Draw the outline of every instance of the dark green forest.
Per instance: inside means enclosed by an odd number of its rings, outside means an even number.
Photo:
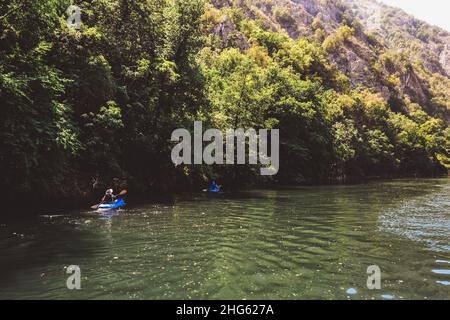
[[[357,32],[353,23],[344,20],[335,36],[324,36],[317,23],[315,36],[294,39],[284,32],[274,31],[258,19],[250,17],[239,7],[217,8],[202,0],[105,0],[75,1],[82,11],[80,30],[68,27],[66,10],[72,1],[58,0],[0,0],[0,144],[1,192],[13,202],[32,205],[43,199],[81,201],[100,195],[106,187],[125,188],[137,195],[199,189],[213,177],[226,187],[247,186],[254,184],[289,184],[351,182],[374,177],[386,178],[446,175],[449,166],[450,132],[437,94],[430,90],[434,103],[434,110],[400,97],[386,102],[374,88],[352,85],[348,76],[329,60],[329,55]],[[193,120],[202,120],[205,126],[224,130],[228,128],[280,128],[280,171],[275,177],[261,177],[256,166],[174,166],[170,157],[172,131],[177,128],[192,128]],[[386,76],[381,70],[412,67],[404,56],[386,53],[372,66],[392,88],[397,84],[395,76]],[[225,14],[248,41],[243,49],[232,42],[224,44],[214,30]],[[281,20],[287,13],[276,11]]]

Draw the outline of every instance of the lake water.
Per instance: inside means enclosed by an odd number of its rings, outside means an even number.
[[[5,299],[450,299],[450,179],[374,182],[362,185],[285,188],[280,190],[259,190],[210,196],[202,193],[177,195],[170,203],[130,206],[111,215],[100,216],[93,211],[73,212],[46,212],[36,218],[0,220],[0,298]],[[77,264],[81,270],[81,290],[68,290],[66,286],[67,275],[65,267]],[[381,269],[381,290],[367,289],[367,267],[375,264]]]

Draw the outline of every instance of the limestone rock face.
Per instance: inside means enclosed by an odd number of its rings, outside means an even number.
[[[444,45],[444,47],[440,53],[439,57],[439,61],[444,70],[446,71],[447,75],[450,75],[450,37],[447,41],[448,43]]]
[[[410,49],[416,59],[423,61],[426,68],[431,72],[444,74],[450,77],[450,68],[449,64],[450,60],[448,48],[450,45],[450,33],[437,27],[428,24],[419,20],[399,9],[382,4],[374,0],[341,0],[349,5],[353,14],[358,18],[368,31],[376,33],[385,43],[389,48],[398,49]]]

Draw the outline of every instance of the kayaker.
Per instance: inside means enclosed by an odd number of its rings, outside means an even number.
[[[111,203],[115,201],[116,200],[116,196],[113,193],[113,189],[108,189],[103,197],[101,202],[104,203]]]
[[[215,180],[212,180],[209,190],[210,191],[218,191],[220,188],[221,187],[217,185]]]

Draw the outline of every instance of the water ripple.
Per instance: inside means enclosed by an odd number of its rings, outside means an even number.
[[[427,195],[404,201],[402,204],[385,211],[380,217],[379,222],[381,230],[393,233],[424,244],[435,251],[446,252],[450,252],[450,202],[447,200],[450,192],[450,185],[447,184],[440,187],[440,190]]]

